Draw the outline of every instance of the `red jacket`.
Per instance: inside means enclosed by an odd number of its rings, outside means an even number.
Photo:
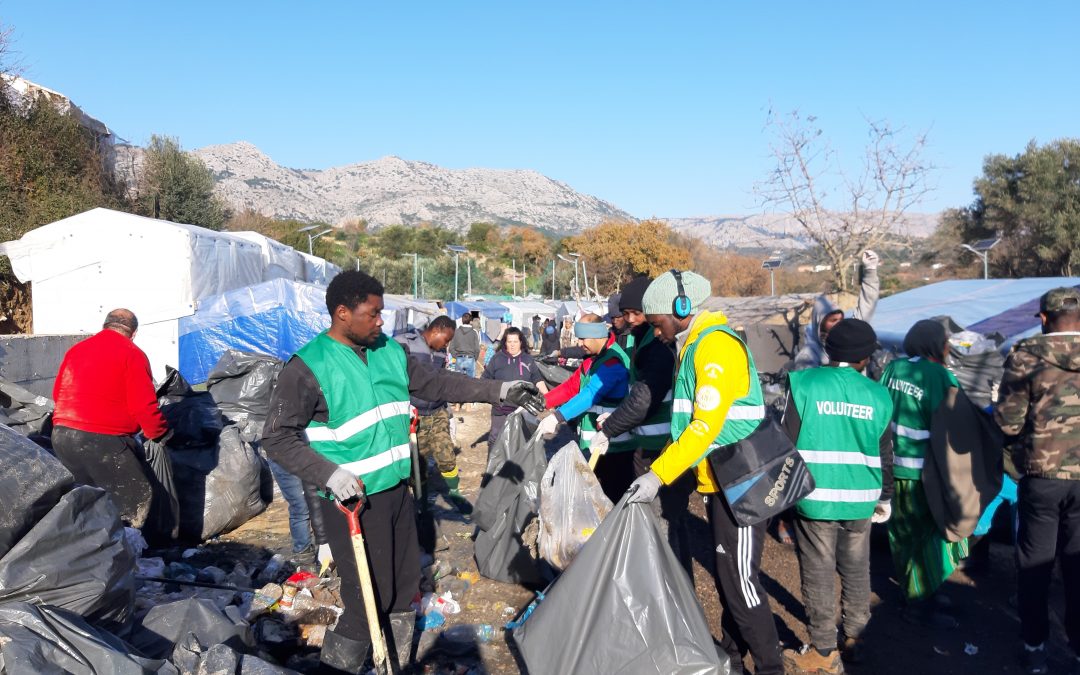
[[[114,330],[106,329],[93,336],[72,346],[65,355],[53,388],[55,407],[53,418],[54,425],[108,435],[129,435],[141,430],[148,439],[161,438],[168,430],[167,424],[159,409],[148,359],[132,340]]]

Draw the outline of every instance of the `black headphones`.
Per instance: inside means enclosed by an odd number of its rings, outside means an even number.
[[[682,280],[682,272],[677,270],[672,269],[671,271],[677,285],[677,294],[672,304],[672,314],[679,319],[686,319],[693,311],[692,303],[688,296],[686,295]]]

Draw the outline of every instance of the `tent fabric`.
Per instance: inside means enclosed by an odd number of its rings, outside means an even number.
[[[917,320],[938,316],[950,316],[957,324],[984,334],[997,331],[1006,339],[1001,348],[1006,352],[1016,340],[1039,332],[1039,320],[1033,316],[1037,311],[1039,297],[1050,289],[1063,286],[1080,287],[1080,277],[1048,277],[1048,278],[951,280],[928,285],[880,299],[871,322],[884,346],[899,349],[908,330]]]
[[[531,327],[532,317],[538,315],[543,319],[556,318],[556,311],[554,307],[543,303],[528,301],[521,301],[519,302],[505,302],[501,303],[509,310],[512,318],[511,325],[521,328],[526,327]]]
[[[444,313],[436,303],[415,299],[408,296],[391,294],[384,294],[384,303],[392,303],[403,310],[405,314],[405,330],[422,329],[434,318]]]
[[[459,319],[465,312],[479,312],[484,316],[488,318],[497,319],[501,320],[507,311],[506,307],[499,303],[484,301],[451,301],[444,304],[444,308],[448,316],[453,319]]]
[[[603,316],[607,313],[606,299],[603,303],[588,301],[578,301],[568,300],[566,301],[556,301],[556,321],[562,322],[563,318],[568,316],[575,320],[585,313],[593,313]]]

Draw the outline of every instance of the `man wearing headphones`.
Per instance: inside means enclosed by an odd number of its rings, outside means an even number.
[[[737,334],[728,325],[723,312],[698,311],[711,292],[711,282],[696,273],[671,270],[651,282],[643,297],[643,310],[659,339],[676,345],[678,355],[672,402],[671,443],[651,465],[651,469],[632,484],[630,502],[652,502],[661,486],[670,485],[692,467],[696,474],[698,491],[703,494],[716,552],[717,583],[724,609],[722,619],[722,645],[732,660],[733,672],[741,672],[742,656],[750,652],[758,675],[778,675],[784,672],[778,645],[778,637],[769,601],[758,577],[766,530],[764,522],[744,528],[736,524],[725,498],[705,458],[714,450],[746,438],[764,419],[765,409],[757,371],[751,354]]]

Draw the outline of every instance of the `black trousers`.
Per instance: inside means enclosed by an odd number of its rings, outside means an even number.
[[[696,478],[693,471],[687,471],[671,484],[660,488],[657,499],[650,503],[656,516],[658,516],[663,533],[676,556],[693,584],[693,559],[690,530],[689,500],[696,487]],[[654,460],[660,456],[661,452],[639,449],[633,453],[634,479],[649,471]]]
[[[421,575],[415,509],[411,493],[403,481],[392,489],[369,496],[360,514],[360,522],[372,576],[375,595],[380,615],[410,611],[410,605],[419,589]],[[320,498],[323,526],[341,581],[341,596],[345,610],[333,632],[346,638],[367,643],[370,636],[347,519],[330,500]]]
[[[141,528],[147,521],[153,497],[152,472],[147,464],[142,446],[130,435],[110,435],[94,433],[56,425],[52,435],[53,450],[59,460],[72,474],[77,483],[98,487],[107,491],[117,507],[124,522],[132,527]]]
[[[1028,476],[1021,479],[1018,492],[1019,527],[1017,537],[1018,581],[1018,598],[1022,637],[1025,643],[1032,646],[1042,644],[1049,636],[1049,619],[1048,596],[1055,559],[1060,558],[1065,594],[1066,611],[1064,624],[1070,645],[1076,655],[1080,656],[1080,481],[1041,478]]]
[[[722,494],[705,495],[706,514],[712,529],[716,554],[716,579],[723,607],[721,626],[724,634],[720,645],[738,663],[748,651],[753,658],[756,675],[782,675],[784,671],[780,655],[778,635],[767,595],[759,580],[760,563],[766,534],[766,522],[742,528],[736,524]]]

